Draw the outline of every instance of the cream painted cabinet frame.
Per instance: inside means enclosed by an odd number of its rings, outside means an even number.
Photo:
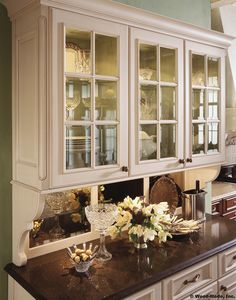
[[[98,182],[124,178],[128,176],[127,172],[122,171],[123,166],[128,166],[128,151],[127,147],[128,141],[128,75],[128,27],[123,25],[79,14],[56,9],[52,9],[51,13],[52,19],[52,29],[51,36],[52,40],[51,59],[52,76],[51,97],[51,150],[50,154],[51,186],[55,187]],[[89,43],[91,50],[89,58],[91,71],[84,75],[84,69],[74,70],[66,66],[65,56],[66,32],[70,31],[72,42],[79,34],[81,44]],[[67,103],[64,98],[73,96],[73,83],[82,85],[81,94],[89,84],[90,107],[87,111],[91,117],[73,118],[66,118],[67,111],[65,107]],[[100,73],[110,73],[100,69],[106,64],[99,67],[96,56],[109,60],[109,51],[104,44],[108,39],[107,45],[113,46],[112,38],[116,41],[117,61],[117,74],[112,76]],[[102,136],[106,147],[114,147],[111,156],[115,157],[112,163],[101,162],[98,151],[102,152]],[[76,152],[76,160],[79,152],[90,157],[81,158],[81,162],[87,159],[89,166],[80,166],[78,162],[73,161],[73,151]],[[116,117],[112,115],[112,110],[108,107],[112,92],[114,99],[116,96]],[[107,106],[106,115],[99,118],[97,114],[99,105]],[[64,97],[68,92],[65,88],[65,80],[69,81],[69,96]],[[67,166],[65,162],[70,159],[69,155],[72,155],[72,166]],[[81,131],[85,131],[85,142],[79,140],[81,136]],[[97,43],[104,52],[98,54]],[[103,161],[108,154],[104,149]],[[76,55],[88,55],[84,51]],[[81,150],[82,147],[88,147],[85,151]],[[86,102],[88,98],[79,100]],[[84,96],[80,94],[80,99]],[[65,147],[69,147],[68,152]]]
[[[185,159],[186,167],[190,167],[202,165],[221,163],[224,161],[225,143],[224,137],[225,133],[225,62],[226,50],[202,44],[186,41],[185,47],[186,83],[186,109],[185,113],[186,117],[185,136],[186,143],[185,154]]]
[[[32,220],[40,217],[44,204],[42,195],[74,187],[91,186],[146,176],[145,181],[145,195],[148,195],[148,186],[146,178],[152,175],[183,169],[186,164],[179,164],[177,159],[191,158],[190,129],[187,129],[184,141],[184,125],[190,128],[190,118],[189,87],[186,80],[190,75],[189,53],[196,51],[215,57],[222,57],[220,61],[221,78],[224,78],[224,52],[231,44],[233,37],[217,32],[201,28],[130,6],[107,0],[23,0],[19,1],[5,0],[5,4],[12,22],[12,96],[13,170],[13,233],[13,261],[18,265],[24,265],[27,260],[25,249],[29,231],[32,227]],[[65,70],[65,54],[67,29],[89,33],[92,53],[92,72],[88,75]],[[91,164],[76,168],[66,168],[66,126],[88,126],[92,128],[86,145],[92,149]],[[92,117],[88,119],[66,120],[66,77],[70,78],[68,82],[68,93],[72,92],[69,85],[72,79],[91,82],[90,94],[92,99],[91,112]],[[94,127],[107,126],[117,126],[116,157],[113,164],[107,163],[95,164],[95,157]],[[100,37],[116,38],[117,70],[116,74],[101,74],[94,69],[96,58],[96,35]],[[111,86],[116,85],[116,118],[106,118],[99,120],[95,118],[97,95],[96,80],[112,82]],[[143,94],[153,93],[157,95],[150,101],[160,108],[160,87],[171,90],[172,99],[169,108],[175,107],[175,116],[159,118],[159,108],[155,117],[147,118],[151,113],[145,96],[142,100],[144,118],[139,118],[140,103],[139,85],[143,87]],[[177,129],[170,140],[172,145],[171,149],[176,149],[174,155],[160,157],[160,131],[158,127],[162,125]],[[198,157],[193,156],[193,163],[188,166],[214,163],[219,163],[224,158],[220,152]],[[159,69],[161,60],[168,60],[169,56],[175,63],[168,65],[169,71],[175,67],[174,78],[168,80],[160,78]],[[144,52],[146,46],[155,50],[156,61],[153,74],[153,64],[148,64],[148,56],[144,53],[144,63],[138,71],[139,57],[138,46]],[[224,86],[223,79],[220,85],[221,93],[221,102],[220,117],[217,121],[223,132],[224,120]],[[80,139],[76,138],[77,144],[71,135],[72,150],[80,150]],[[138,132],[140,125],[156,127],[156,132],[147,131],[145,127]],[[184,95],[187,101],[186,110],[187,119],[184,124]],[[184,61],[186,55],[186,79],[183,83]],[[182,46],[185,41],[196,41],[186,43],[186,54]],[[86,58],[86,51],[76,52]],[[223,153],[223,133],[220,142]],[[139,163],[140,148],[142,152],[142,159]],[[106,96],[112,97],[108,88]],[[144,141],[141,148],[137,141]],[[184,143],[188,144],[184,154]],[[168,134],[162,136],[168,141]],[[183,94],[185,83],[187,92]],[[130,28],[130,46],[128,33]],[[40,253],[35,250],[35,256]],[[48,249],[45,244],[45,253]],[[155,160],[151,155],[156,155]]]
[[[183,165],[179,163],[179,159],[183,159],[184,153],[184,117],[183,113],[184,107],[183,82],[183,40],[154,32],[134,28],[130,28],[130,35],[130,70],[130,163],[132,175],[140,174],[157,173],[161,171],[181,169]]]
[[[5,0],[13,25],[13,180],[41,191],[51,189],[82,185],[119,181],[143,176],[181,170],[185,167],[193,167],[209,164],[217,164],[223,161],[224,143],[223,139],[224,117],[224,52],[232,41],[232,37],[198,27],[142,10],[106,0],[65,0],[14,1]],[[220,57],[220,73],[222,80],[218,88],[220,92],[220,116],[212,125],[212,132],[218,125],[219,133],[219,152],[215,152],[197,155],[192,153],[191,120],[190,114],[191,110],[189,78],[191,72],[190,55],[195,52],[213,58]],[[90,33],[91,72],[86,74],[65,69],[66,35],[67,29]],[[116,39],[117,63],[117,74],[102,74],[96,71],[96,37],[104,37]],[[89,93],[83,83],[91,84],[90,93],[90,118],[67,119],[66,98],[73,80],[81,86],[81,94],[88,94],[85,98],[77,100],[81,103],[87,100]],[[110,112],[100,119],[96,118],[96,105],[100,102],[100,109],[106,102],[107,98],[116,98],[116,114],[113,119]],[[106,137],[106,133],[110,134],[107,151],[101,150],[102,136]],[[156,56],[155,66],[149,62],[145,47]],[[174,74],[174,78],[162,78],[162,64],[170,74]],[[104,85],[97,86],[105,81],[109,82],[107,90],[102,92]],[[70,51],[76,50],[78,55],[87,55],[86,50],[81,52],[72,47]],[[84,133],[73,131],[67,129],[81,127]],[[150,103],[156,105],[153,112]],[[210,124],[210,120],[205,120],[206,124]],[[204,87],[208,93],[209,86]],[[183,50],[186,40],[186,51]],[[97,91],[100,98],[97,102]],[[143,60],[140,65],[140,55]],[[100,43],[101,49],[105,45]],[[170,100],[162,102],[164,98]]]

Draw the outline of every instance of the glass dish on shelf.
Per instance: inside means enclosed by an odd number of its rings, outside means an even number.
[[[66,72],[89,74],[91,69],[91,59],[90,50],[85,50],[81,49],[78,45],[72,42],[67,42],[66,45]]]
[[[151,80],[153,72],[153,70],[151,69],[145,68],[147,69],[140,69],[139,75],[139,79],[142,80]]]

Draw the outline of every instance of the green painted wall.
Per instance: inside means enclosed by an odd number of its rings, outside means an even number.
[[[4,6],[0,3],[0,37],[1,41],[0,50],[0,300],[7,300],[7,275],[3,270],[4,266],[11,260],[11,183],[10,185],[11,175],[11,24],[9,19],[7,16],[7,12]]]
[[[211,24],[211,17],[210,0],[145,0],[112,0],[122,3],[152,11],[169,17],[182,20],[189,23],[203,27],[209,28],[210,30]]]
[[[0,53],[0,300],[7,300],[7,276],[2,267],[11,260],[11,187],[10,183],[11,177],[11,25],[5,7],[0,3],[0,36],[1,40]],[[152,11],[174,18],[180,19],[190,23],[198,25],[203,27],[210,28],[210,0],[125,0],[113,0],[123,3],[131,5]]]

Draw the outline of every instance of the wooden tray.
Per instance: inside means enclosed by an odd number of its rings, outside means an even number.
[[[170,210],[171,213],[174,214],[180,198],[181,196],[179,189],[174,180],[166,176],[163,176],[157,180],[151,189],[149,202],[152,204],[156,204],[162,202],[168,202]]]

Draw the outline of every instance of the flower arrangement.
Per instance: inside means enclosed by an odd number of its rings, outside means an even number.
[[[152,204],[146,205],[141,197],[137,197],[133,199],[128,196],[124,200],[124,201],[118,204],[118,215],[115,223],[110,229],[110,234],[112,238],[113,238],[119,235],[124,231],[128,231],[129,239],[135,243],[139,243],[140,238],[142,238],[145,244],[148,240],[152,241],[157,237],[160,243],[165,241],[166,243],[167,237],[172,237],[170,230],[173,217],[169,213],[169,208],[167,202],[162,202],[158,204]]]
[[[74,210],[75,212],[71,214],[71,218],[74,223],[84,223],[86,217],[85,216],[85,208],[90,202],[90,189],[88,188],[81,188],[83,189],[72,190],[67,196],[68,206],[69,210]]]
[[[74,223],[84,223],[86,218],[85,213],[85,207],[90,204],[91,191],[90,188],[81,188],[79,189],[74,189],[72,190],[66,195],[67,199],[67,209],[70,210],[74,210],[75,212],[71,214],[71,218]],[[104,185],[100,185],[98,191],[98,202],[101,203],[110,202],[110,200],[104,200],[104,196],[103,193],[105,189]]]

